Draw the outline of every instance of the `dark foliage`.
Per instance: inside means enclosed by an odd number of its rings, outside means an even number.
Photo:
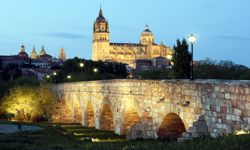
[[[239,80],[250,80],[250,69],[245,66],[236,64],[231,61],[217,61],[209,59],[204,60],[200,61],[195,65],[195,78],[202,79],[220,79]]]
[[[160,70],[154,70],[140,71],[134,72],[133,77],[133,78],[140,79],[154,79],[152,80],[161,79],[171,79],[173,75],[172,74],[172,69],[164,69]]]
[[[5,81],[14,80],[22,76],[22,72],[21,71],[18,67],[17,65],[12,65],[8,66],[4,68],[1,69],[0,67],[0,69],[1,79]]]
[[[174,63],[173,68],[173,74],[175,78],[179,79],[183,79],[190,78],[190,72],[191,68],[190,65],[191,59],[191,55],[189,51],[188,50],[188,45],[186,40],[184,38],[181,42],[178,38],[177,43],[177,44],[178,45],[174,46],[173,63]]]
[[[74,59],[69,59],[65,61],[63,65],[60,69],[57,76],[53,76],[53,78],[51,79],[53,83],[71,82],[82,81],[98,80],[115,79],[121,79],[126,78],[128,74],[126,68],[126,64],[118,63],[114,63],[98,61],[86,60],[75,57]],[[84,67],[82,68],[80,67],[80,63],[84,63]],[[66,78],[69,74],[71,77],[71,79]],[[94,68],[95,69],[99,70],[96,72],[94,72]]]
[[[0,79],[0,101],[2,97],[7,93],[8,93],[9,89],[11,89],[13,87],[22,86],[26,86],[37,87],[41,84],[40,83],[37,79],[33,78],[23,77],[21,77],[15,80],[9,81],[1,81]]]

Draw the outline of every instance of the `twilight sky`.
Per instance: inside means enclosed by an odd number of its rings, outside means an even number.
[[[187,38],[190,33],[194,33],[198,36],[198,40],[195,46],[195,53],[194,57],[196,60],[207,58],[229,60],[250,67],[250,4],[250,0],[122,0],[31,0],[2,0],[0,3],[0,55],[18,54],[22,42],[26,47],[26,52],[30,53],[34,45],[38,53],[44,44],[47,53],[57,57],[60,49],[63,45],[69,58],[76,56],[91,59],[92,33],[92,29],[93,23],[97,16],[101,4],[103,9],[104,15],[109,22],[110,28],[111,42],[139,42],[139,37],[147,22],[150,28],[153,32],[157,43],[163,42],[164,44],[172,47],[175,43],[177,38]]]

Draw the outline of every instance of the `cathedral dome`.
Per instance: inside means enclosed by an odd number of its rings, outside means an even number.
[[[96,19],[96,21],[97,23],[102,22],[107,22],[104,16],[103,15],[102,9],[100,9],[99,14],[99,15]]]
[[[25,46],[23,44],[21,47],[20,53],[19,51],[18,56],[26,58],[28,58],[28,55],[25,51]]]
[[[28,58],[28,54],[25,52],[20,52],[19,51],[18,56],[26,58]]]
[[[147,24],[145,28],[146,29],[142,32],[142,36],[145,35],[153,35],[152,31],[150,30],[149,29]]]
[[[141,36],[140,43],[144,45],[150,45],[154,44],[154,36],[152,31],[150,30],[149,29],[147,24],[145,28],[145,29],[141,34]]]

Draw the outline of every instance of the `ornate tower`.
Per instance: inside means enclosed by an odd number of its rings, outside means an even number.
[[[99,15],[94,23],[93,30],[93,39],[92,56],[93,61],[104,60],[108,59],[109,55],[109,43],[110,45],[109,36],[109,25],[104,16],[103,15],[102,9],[100,7],[99,14]]]
[[[64,48],[62,47],[59,54],[58,58],[62,60],[62,61],[66,61],[66,54]]]
[[[154,37],[153,33],[149,30],[148,25],[146,25],[145,29],[142,33],[141,35],[140,42],[142,45],[150,45],[154,44]]]
[[[37,59],[37,54],[35,48],[34,46],[30,56],[32,60],[33,59]]]
[[[46,52],[44,48],[44,47],[43,45],[39,55],[42,56],[46,54]]]

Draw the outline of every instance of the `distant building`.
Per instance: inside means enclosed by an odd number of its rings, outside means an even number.
[[[42,46],[42,48],[38,56],[35,49],[35,47],[33,47],[30,57],[29,56],[26,52],[25,50],[25,46],[23,45],[22,44],[20,51],[17,55],[4,56],[0,56],[1,67],[3,67],[0,69],[4,69],[12,65],[16,66],[21,70],[22,74],[22,75],[30,77],[35,77],[40,80],[41,80],[53,72],[53,69],[50,69],[54,67],[56,68],[58,65],[58,67],[62,64],[62,60],[60,59],[54,58],[50,55],[46,53],[44,46]]]
[[[39,54],[39,58],[37,59],[42,60],[49,62],[51,62],[53,57],[50,55],[45,53],[47,52],[45,50],[43,45],[42,48]]]
[[[2,67],[4,68],[11,65],[16,65],[20,67],[22,65],[29,61],[29,57],[25,50],[25,46],[23,45],[22,44],[20,51],[17,55],[3,56],[5,55],[0,56],[0,59],[2,63]]]
[[[152,61],[149,59],[137,59],[136,62],[136,70],[150,70],[152,66]]]
[[[20,57],[19,55],[12,55],[10,56],[0,56],[0,60],[2,61],[2,67],[4,68],[11,65],[15,65],[20,66],[26,62],[27,61],[29,61],[29,58]]]
[[[32,60],[31,63],[31,65],[34,65],[35,67],[42,68],[50,68],[50,64],[48,62],[40,60]]]
[[[42,48],[39,54],[40,57],[45,55],[46,53],[45,48],[44,50],[44,46],[42,46]]]
[[[167,58],[159,56],[160,57],[158,57],[151,59],[140,59],[136,60],[136,70],[153,70],[166,69],[171,67],[170,61]]]
[[[170,67],[171,66],[170,62],[167,58],[161,56],[151,59],[152,61],[152,66],[156,69],[165,69]]]
[[[25,65],[34,63],[33,64],[38,67],[48,67],[50,63],[52,63],[53,60],[51,55],[48,54],[47,55],[43,45],[38,57],[34,46],[33,48],[30,57],[29,56],[26,52],[25,50],[25,46],[23,45],[22,44],[20,51],[17,55],[4,56],[0,56],[0,59],[2,63],[3,68],[4,67],[6,67],[10,65],[18,65],[20,67],[25,64]]]
[[[34,46],[30,56],[31,59],[37,59],[38,57]]]
[[[20,52],[18,54],[19,57],[24,58],[28,58],[28,55],[25,51],[25,46],[23,45],[22,44]]]
[[[61,61],[66,61],[66,54],[64,48],[62,47],[59,54],[58,59],[63,60]]]
[[[157,45],[155,42],[153,32],[149,30],[148,25],[147,24],[145,30],[141,33],[140,42],[138,43],[111,43],[110,40],[109,24],[103,15],[102,9],[100,9],[99,14],[97,18],[94,23],[93,30],[93,40],[92,55],[92,59],[95,61],[101,60],[103,61],[120,62],[128,64],[130,67],[135,68],[136,66],[136,60],[141,59],[150,59],[161,56],[167,58],[167,57],[172,55],[173,51],[168,47],[163,44]]]

